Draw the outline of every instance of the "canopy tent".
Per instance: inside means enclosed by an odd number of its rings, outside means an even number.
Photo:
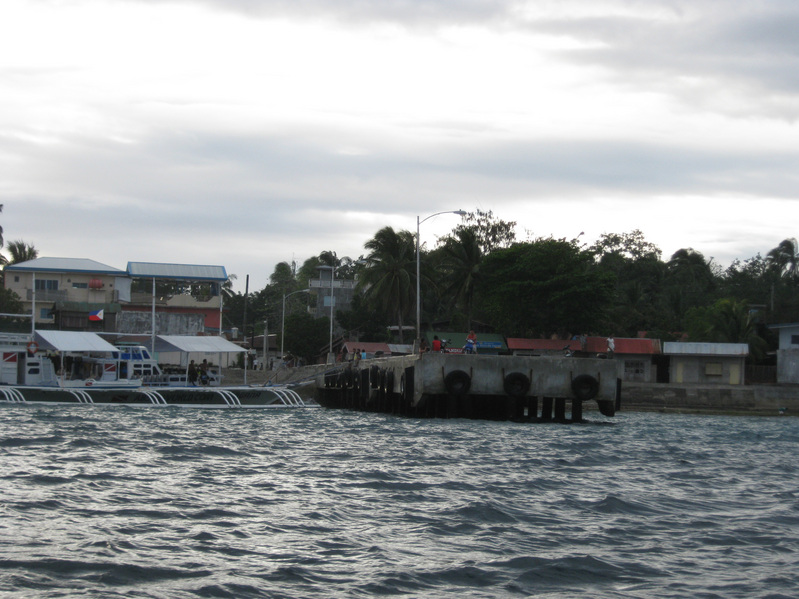
[[[47,330],[40,330],[35,332],[35,341],[40,349],[59,351],[92,352],[110,352],[119,351],[116,347],[104,340],[98,335],[94,333],[85,332]]]
[[[179,352],[230,353],[245,352],[246,350],[239,346],[221,337],[215,336],[179,336],[157,335],[155,343],[155,352]]]

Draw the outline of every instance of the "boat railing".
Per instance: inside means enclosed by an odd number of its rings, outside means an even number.
[[[149,399],[153,405],[168,405],[166,400],[157,390],[151,389],[141,389],[141,393],[145,395]]]
[[[4,398],[5,401],[12,403],[25,403],[26,400],[20,391],[14,387],[0,386],[0,393]]]
[[[71,394],[77,398],[79,403],[90,404],[94,403],[93,399],[85,390],[79,389],[69,389],[70,394]]]
[[[297,392],[286,387],[266,387],[272,392],[279,397],[284,404],[294,406],[305,406],[305,402]]]

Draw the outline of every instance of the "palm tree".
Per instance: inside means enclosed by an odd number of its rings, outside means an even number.
[[[722,343],[748,343],[753,358],[760,359],[765,355],[767,348],[767,343],[758,333],[756,321],[749,305],[744,300],[723,299],[716,302],[713,306],[703,310],[702,326],[703,330],[699,333],[702,339]]]
[[[374,237],[366,242],[363,247],[371,252],[366,256],[364,269],[358,285],[365,293],[368,300],[378,305],[396,320],[399,327],[399,341],[403,344],[403,319],[414,305],[415,259],[415,237],[411,232],[405,230],[397,232],[391,227],[385,227],[377,232]]]
[[[795,280],[799,278],[799,242],[794,238],[784,240],[775,248],[770,251],[767,256],[767,260],[773,268],[775,268],[779,274],[789,280]]]
[[[233,281],[237,280],[237,274],[230,274],[227,279],[222,285],[221,290],[223,294],[229,298],[234,296],[233,285]]]
[[[21,240],[16,240],[8,243],[7,248],[11,257],[7,264],[16,264],[36,259],[38,256],[38,252],[32,244],[28,244]]]
[[[447,284],[443,293],[451,299],[453,306],[462,310],[466,319],[466,329],[471,330],[474,304],[475,288],[480,276],[480,266],[482,262],[483,256],[477,234],[473,227],[460,227],[455,230],[454,235],[446,239],[442,248],[442,266],[447,274],[446,278]]]

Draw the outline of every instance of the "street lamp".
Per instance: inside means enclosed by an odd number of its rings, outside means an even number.
[[[284,356],[284,347],[285,325],[285,310],[286,298],[297,293],[310,292],[310,289],[302,289],[283,295],[282,304],[282,316],[281,339],[281,360]]]
[[[420,224],[435,216],[443,214],[456,214],[464,217],[467,213],[461,209],[456,211],[444,211],[432,214],[422,219],[417,215],[416,255],[416,330],[416,349],[420,352],[421,342],[421,331],[420,327],[421,311],[420,288]]]
[[[330,294],[330,319],[329,342],[329,346],[328,363],[331,359],[330,357],[333,353],[333,330],[334,308],[334,290],[335,272],[336,268],[335,265],[327,266],[325,265],[316,267],[321,270],[331,269]],[[335,362],[334,358],[331,362]],[[335,254],[333,254],[333,255],[335,259]]]

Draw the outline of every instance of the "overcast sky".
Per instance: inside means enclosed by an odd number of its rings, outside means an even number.
[[[590,244],[602,234],[640,230],[668,256],[690,246],[726,267],[734,258],[747,259],[799,234],[799,3],[794,0],[526,0],[1,0],[0,7],[0,218],[6,242],[20,239],[37,247],[40,256],[90,258],[124,270],[128,261],[220,264],[237,277],[240,292],[249,273],[251,290],[263,288],[278,261],[304,260],[328,249],[353,258],[365,253],[362,245],[383,225],[415,231],[417,217],[456,209],[492,211],[497,218],[518,223],[517,237],[581,237]],[[422,241],[431,244],[459,222],[457,215],[441,215],[422,224]]]

